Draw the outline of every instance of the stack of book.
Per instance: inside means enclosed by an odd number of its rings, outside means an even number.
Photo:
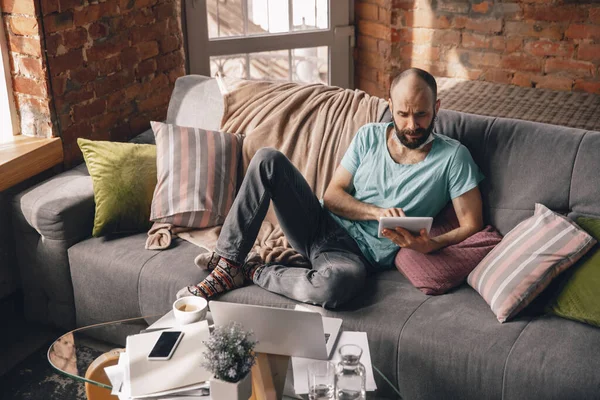
[[[183,331],[184,335],[170,360],[164,361],[148,360],[148,355],[162,331],[155,331],[127,337],[126,351],[121,355],[117,365],[105,368],[106,373],[113,387],[112,394],[118,396],[120,400],[139,399],[183,399],[187,400],[200,399],[207,399],[209,383],[212,374],[201,366],[202,354],[205,349],[204,341],[208,340],[210,335],[207,321],[200,322],[181,326],[176,329]]]

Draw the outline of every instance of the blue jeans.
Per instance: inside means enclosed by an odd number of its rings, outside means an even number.
[[[224,222],[215,250],[217,254],[239,264],[243,263],[255,241],[271,200],[280,225],[288,241],[294,249],[309,260],[312,268],[300,268],[269,264],[254,278],[255,283],[265,289],[298,301],[334,308],[350,300],[360,292],[364,285],[366,276],[371,267],[354,240],[331,216],[322,206],[302,175],[286,156],[274,149],[264,148],[256,153],[251,162],[236,198]]]

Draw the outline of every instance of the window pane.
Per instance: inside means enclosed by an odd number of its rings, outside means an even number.
[[[328,7],[329,0],[291,0],[292,9],[289,8],[290,0],[207,0],[207,6],[209,38],[216,38],[284,33],[295,31],[323,29],[328,29],[328,22],[329,18]],[[293,26],[290,30],[290,22]]]
[[[324,84],[328,84],[328,63],[329,59],[327,46],[320,47],[297,49],[292,50],[292,64],[293,72],[292,79],[294,82],[313,83],[319,82]]]
[[[248,26],[248,35],[260,34],[264,34],[269,33],[269,9],[268,4],[266,0],[248,0],[248,17],[249,21]]]
[[[244,79],[247,79],[246,58],[244,55],[233,55],[231,56],[216,56],[210,58],[211,76],[215,77],[218,72],[222,76]]]
[[[306,83],[328,83],[328,76],[329,50],[327,46],[298,49],[223,56],[214,56],[210,58],[211,76],[215,77],[218,72],[223,76],[246,79],[281,81],[290,81]],[[290,72],[290,65],[293,70]]]
[[[322,29],[328,29],[328,7],[327,9],[328,1],[326,0],[293,0],[293,30],[296,31]]]
[[[273,51],[269,52],[253,53],[249,55],[250,61],[250,79],[284,81],[289,81],[290,76],[289,67],[290,63],[288,50],[284,50],[282,51]]]
[[[288,1],[282,0],[268,0],[268,9],[269,29],[269,33],[282,33],[290,31],[289,22],[289,7]],[[260,2],[260,0],[252,0],[256,2]]]
[[[207,6],[209,38],[240,36],[244,36],[244,15],[243,4],[246,0],[207,0]]]

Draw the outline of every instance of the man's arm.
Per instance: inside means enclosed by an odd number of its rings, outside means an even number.
[[[461,242],[483,228],[482,204],[481,195],[478,187],[475,188],[452,200],[459,224],[458,228],[436,237],[430,238],[425,229],[423,229],[420,236],[415,236],[403,228],[396,228],[395,230],[387,229],[383,231],[384,236],[391,240],[402,248],[409,248],[422,253],[427,253],[435,251],[447,246]]]
[[[401,208],[397,208],[384,209],[377,206],[356,200],[350,193],[353,189],[353,182],[352,184],[353,175],[340,164],[336,170],[328,187],[324,195],[323,200],[325,207],[337,215],[350,220],[377,220],[383,216],[405,216]]]
[[[332,212],[342,217],[352,220],[369,220],[376,219],[375,214],[378,207],[356,200],[353,196],[349,194],[353,189],[353,182],[352,184],[353,175],[347,170],[343,166],[339,165],[336,170],[323,196],[323,202],[326,208]]]

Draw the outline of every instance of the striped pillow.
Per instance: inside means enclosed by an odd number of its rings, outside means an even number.
[[[234,200],[237,178],[238,164],[241,152],[242,136],[194,128],[183,127],[152,121],[151,125],[155,135],[157,150],[157,184],[153,196],[150,219],[155,222],[163,222],[185,227],[204,228],[222,224]]]
[[[503,239],[481,262],[468,276],[468,282],[488,303],[500,322],[504,322],[512,318],[541,293],[556,276],[569,267],[594,246],[596,240],[573,222],[540,204],[536,204],[534,216],[522,222],[509,232]]]

